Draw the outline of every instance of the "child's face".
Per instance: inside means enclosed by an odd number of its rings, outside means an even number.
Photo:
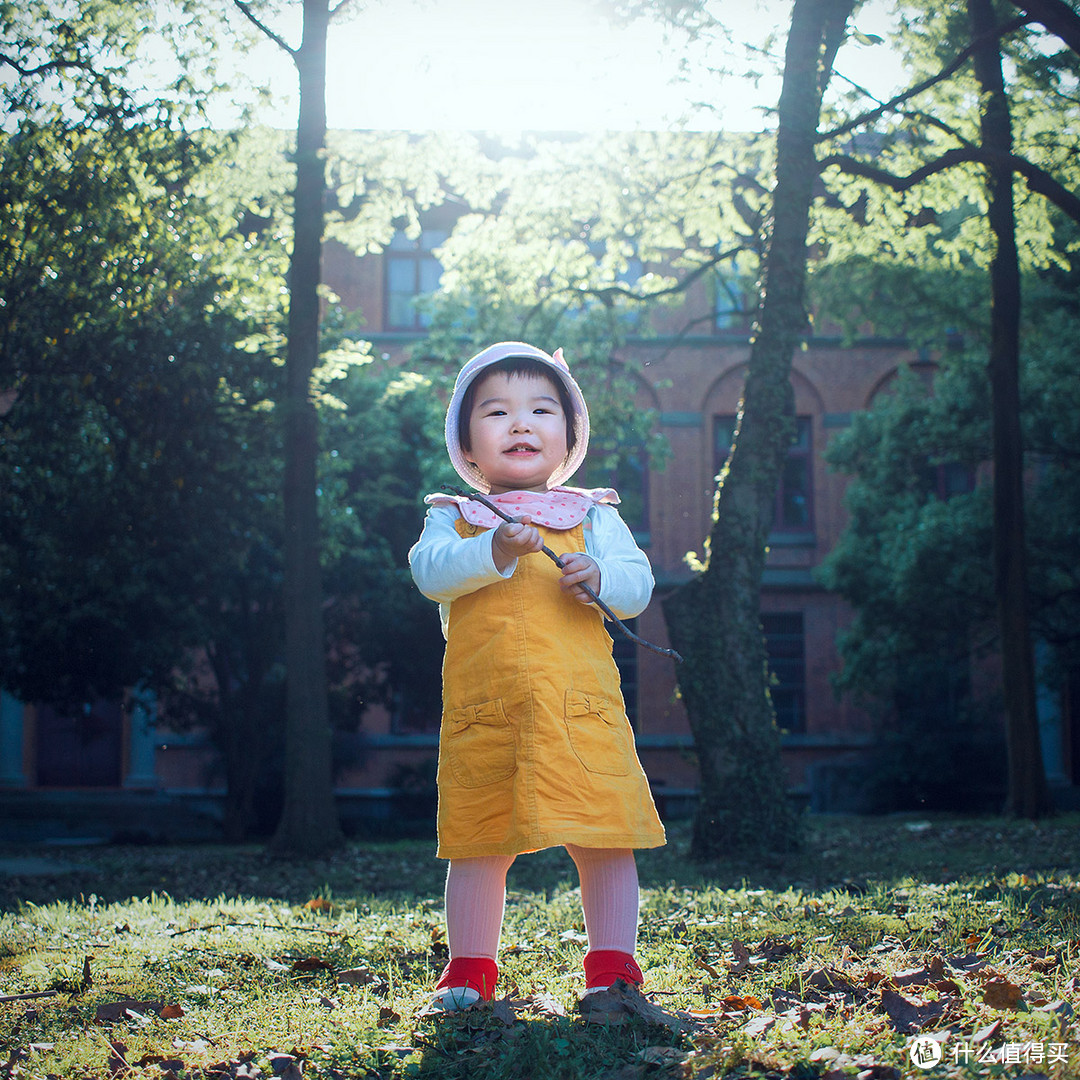
[[[480,378],[475,390],[474,405],[467,420],[471,447],[465,455],[482,473],[494,494],[515,490],[547,491],[547,479],[565,459],[568,452],[565,415],[555,382],[541,376],[517,375],[496,372]]]

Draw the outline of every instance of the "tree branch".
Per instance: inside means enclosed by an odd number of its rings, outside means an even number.
[[[1014,6],[1025,12],[1058,37],[1075,53],[1080,54],[1080,15],[1063,0],[1012,0]]]
[[[948,150],[938,158],[921,166],[906,176],[899,176],[849,155],[837,154],[826,156],[819,163],[821,170],[832,165],[849,175],[859,176],[900,192],[905,192],[932,176],[960,164],[972,162],[988,165],[1001,162],[1001,155],[975,147],[965,147]],[[1067,189],[1051,175],[1025,158],[1015,154],[1006,156],[1013,170],[1023,176],[1030,190],[1044,196],[1076,222],[1080,222],[1080,197]]]
[[[838,137],[874,121],[887,112],[896,110],[899,105],[950,77],[968,60],[979,43],[975,41],[970,43],[948,64],[936,74],[925,79],[883,103],[876,108],[850,120],[826,133],[821,134],[816,138],[819,142]],[[1032,17],[1018,17],[1004,24],[996,30],[996,36],[1000,38],[1034,21]]]
[[[234,4],[247,19],[262,33],[287,53],[295,61],[299,51],[294,48],[266,25],[254,14],[246,0],[233,0]],[[350,0],[343,0],[346,4]]]
[[[31,68],[24,67],[18,62],[5,54],[0,54],[0,64],[9,66],[19,75],[24,78],[35,77],[68,68],[74,68],[86,71],[93,71],[92,66],[85,61],[77,60],[54,59]]]
[[[823,171],[830,166],[835,166],[848,175],[858,176],[899,192],[905,192],[933,175],[960,164],[976,160],[977,152],[972,148],[957,148],[945,152],[940,158],[923,165],[906,176],[900,176],[847,154],[837,154],[829,155],[819,161],[819,167]]]

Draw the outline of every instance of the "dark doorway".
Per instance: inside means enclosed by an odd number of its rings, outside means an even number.
[[[37,785],[45,787],[89,787],[121,786],[123,718],[120,701],[102,701],[61,713],[49,706],[38,706],[36,732],[37,756]]]

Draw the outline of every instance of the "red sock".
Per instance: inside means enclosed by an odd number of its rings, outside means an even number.
[[[618,979],[623,979],[627,984],[640,985],[645,981],[641,970],[631,954],[615,950],[592,950],[585,955],[584,962],[587,989],[611,987]]]
[[[494,960],[484,957],[456,957],[450,961],[444,970],[436,989],[445,987],[460,988],[468,987],[479,993],[482,1000],[488,1001],[492,1000],[498,976],[498,966]]]

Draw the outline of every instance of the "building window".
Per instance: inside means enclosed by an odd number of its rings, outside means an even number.
[[[941,501],[946,501],[955,495],[967,494],[975,490],[975,472],[969,466],[954,462],[928,466],[923,470],[924,483],[927,491]]]
[[[798,613],[764,613],[761,618],[771,678],[770,693],[779,729],[788,733],[805,732],[806,724],[805,646],[803,615]]]
[[[418,310],[416,301],[435,292],[438,288],[442,270],[441,265],[432,252],[448,239],[449,233],[445,230],[423,229],[417,238],[411,238],[401,231],[396,232],[384,254],[386,311],[385,325],[387,329],[420,331],[430,326],[430,317]]]
[[[809,534],[813,533],[812,446],[812,422],[810,417],[801,416],[797,418],[796,439],[790,448],[781,475],[776,496],[772,533]],[[730,453],[737,417],[727,415],[714,417],[714,469],[718,475]]]
[[[747,311],[747,295],[744,282],[735,272],[732,266],[718,267],[710,279],[710,288],[712,303],[713,331],[717,333],[746,333],[749,327],[750,317]]]

